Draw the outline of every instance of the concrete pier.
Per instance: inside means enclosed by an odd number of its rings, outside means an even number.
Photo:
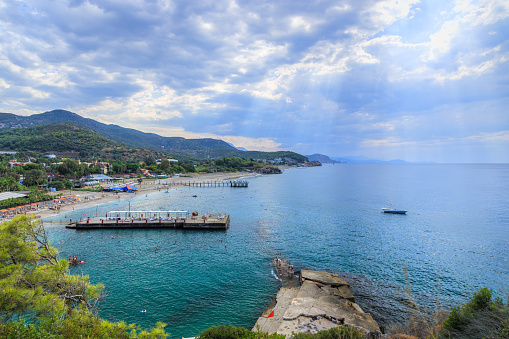
[[[204,230],[225,230],[229,227],[230,221],[230,217],[227,213],[222,215],[202,215],[189,217],[171,218],[92,218],[70,223],[65,227],[71,229],[149,229],[156,228],[179,229]]]

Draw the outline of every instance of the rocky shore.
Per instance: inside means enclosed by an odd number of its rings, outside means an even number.
[[[283,258],[279,263],[274,260],[275,267],[283,285],[269,306],[255,324],[253,331],[261,331],[282,334],[289,336],[293,333],[312,333],[340,326],[348,326],[353,327],[366,334],[366,338],[376,338],[381,335],[380,328],[369,313],[365,313],[357,304],[347,282],[336,274],[318,271],[302,270],[294,274],[288,271],[288,264]],[[272,311],[274,311],[273,317],[269,317]]]

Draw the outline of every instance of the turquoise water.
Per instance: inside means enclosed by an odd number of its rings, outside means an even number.
[[[185,210],[203,213],[230,213],[231,227],[225,231],[131,230],[76,232],[48,222],[63,221],[64,215],[46,219],[45,224],[53,244],[65,252],[61,256],[77,255],[86,262],[72,271],[89,275],[92,282],[105,283],[107,295],[101,303],[100,314],[107,319],[138,323],[145,327],[153,326],[157,321],[166,322],[173,337],[192,336],[212,325],[229,324],[251,328],[280,287],[273,273],[269,260],[279,252],[299,269],[316,269],[339,273],[351,283],[358,302],[384,326],[405,317],[404,288],[407,281],[418,302],[425,307],[434,308],[438,288],[442,304],[448,305],[463,301],[478,289],[487,286],[499,293],[507,292],[509,277],[509,193],[509,165],[423,165],[342,164],[312,168],[287,170],[281,175],[261,176],[249,179],[249,188],[181,188],[165,193],[140,194],[130,198],[132,210]],[[74,219],[85,215],[103,215],[108,210],[128,209],[128,200],[120,200],[105,206],[96,206],[65,215]],[[380,208],[390,205],[408,210],[407,215],[387,215],[380,212]]]

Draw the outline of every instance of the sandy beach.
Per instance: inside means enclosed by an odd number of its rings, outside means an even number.
[[[240,172],[236,173],[220,173],[192,174],[188,176],[176,178],[154,179],[143,179],[142,183],[138,184],[136,179],[125,179],[125,185],[135,184],[138,189],[138,193],[148,194],[163,189],[173,189],[179,187],[174,183],[183,182],[206,182],[235,180],[247,177],[252,177],[258,175],[257,173]],[[72,204],[62,205],[59,210],[42,209],[37,211],[26,212],[38,218],[44,218],[80,209],[99,204],[106,204],[115,200],[128,198],[132,196],[132,193],[118,193],[108,192],[108,193],[84,191],[67,191],[54,192],[50,193],[55,196],[61,193],[65,195],[74,195],[80,200]],[[166,185],[166,183],[173,186]]]

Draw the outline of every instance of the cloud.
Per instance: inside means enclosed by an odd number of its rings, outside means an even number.
[[[315,1],[239,1],[225,0],[195,2],[170,0],[20,0],[1,3],[0,8],[0,106],[1,111],[29,113],[64,108],[101,121],[151,131],[186,136],[216,136],[250,149],[288,149],[293,147],[306,154],[321,152],[361,152],[376,144],[378,148],[407,149],[416,143],[430,145],[450,138],[479,146],[483,142],[469,136],[494,135],[509,128],[503,114],[508,98],[507,79],[509,5],[503,0],[458,0],[454,2],[422,2],[417,0],[381,1],[377,0]],[[452,113],[466,118],[455,121]],[[483,122],[478,116],[491,117]]]

